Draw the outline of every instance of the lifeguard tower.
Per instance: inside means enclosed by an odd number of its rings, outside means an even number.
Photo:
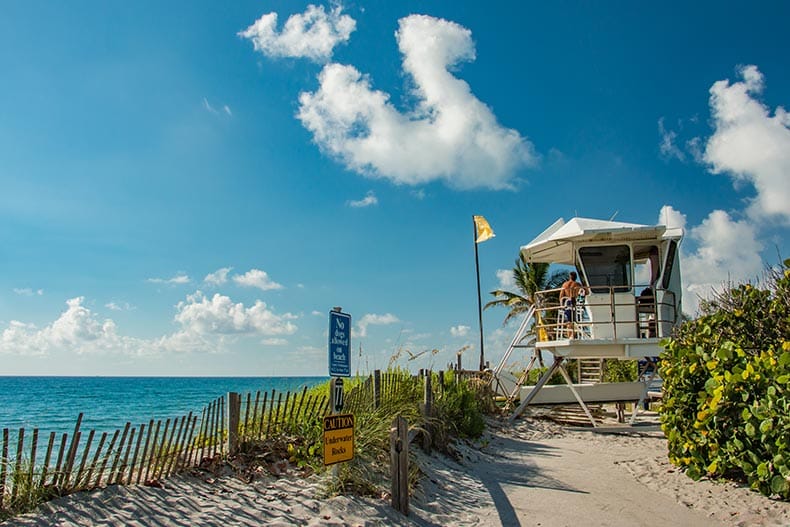
[[[530,404],[564,404],[578,402],[595,427],[596,423],[587,405],[593,403],[636,401],[631,418],[633,424],[640,404],[646,399],[650,377],[631,383],[574,382],[562,364],[569,359],[581,359],[580,363],[595,359],[646,360],[648,365],[660,352],[659,342],[670,335],[681,320],[681,287],[678,246],[682,238],[682,230],[659,225],[646,225],[581,218],[574,218],[565,223],[561,218],[520,250],[528,262],[558,264],[575,268],[581,283],[578,297],[560,306],[560,288],[536,293],[535,304],[527,313],[494,374],[500,389],[509,384],[508,403],[520,398],[520,404],[510,416],[512,422]],[[500,382],[506,375],[502,370],[514,349],[531,348],[535,351],[525,372],[516,382]],[[522,386],[541,351],[551,353],[555,360],[534,386]],[[565,385],[546,386],[547,380],[558,371],[564,377]]]

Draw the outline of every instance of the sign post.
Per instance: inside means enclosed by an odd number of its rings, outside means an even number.
[[[330,381],[330,405],[332,414],[324,418],[323,426],[324,460],[324,465],[335,465],[340,462],[349,461],[354,458],[354,414],[341,414],[344,406],[344,384],[343,377],[351,377],[350,357],[351,353],[351,314],[343,313],[341,307],[334,307],[329,314],[328,357]],[[337,465],[333,469],[333,475],[337,477]]]

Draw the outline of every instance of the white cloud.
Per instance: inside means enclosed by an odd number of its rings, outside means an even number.
[[[212,273],[209,273],[204,279],[204,283],[209,285],[216,286],[224,285],[228,280],[228,275],[232,268],[233,267],[223,267]]]
[[[515,282],[512,269],[500,269],[496,271],[496,276],[499,282],[499,289],[508,290],[513,290],[515,287]]]
[[[452,75],[448,69],[460,62],[475,60],[475,50],[470,31],[455,23],[427,16],[413,15],[400,20],[396,38],[403,57],[403,69],[413,80],[416,106],[408,113],[400,113],[389,101],[389,94],[371,89],[370,80],[351,65],[327,64],[319,76],[320,88],[315,92],[300,93],[298,117],[320,147],[355,171],[374,178],[385,178],[400,184],[417,185],[436,180],[443,180],[453,187],[464,189],[483,187],[494,189],[512,188],[514,171],[537,160],[532,145],[515,130],[501,127],[491,109],[473,95],[468,84]]]
[[[187,284],[191,282],[191,279],[186,274],[180,273],[175,276],[171,278],[167,279],[161,278],[149,278],[146,280],[150,283],[162,284],[179,285]]]
[[[747,211],[750,217],[757,219],[776,217],[790,223],[790,136],[790,115],[781,107],[777,107],[772,117],[768,108],[754,97],[763,91],[763,76],[755,65],[740,68],[741,81],[730,84],[727,80],[718,81],[711,87],[710,108],[716,132],[708,139],[703,158],[710,166],[713,173],[728,173],[737,181],[750,182],[757,192]]]
[[[265,337],[264,343],[273,344],[272,339],[295,333],[297,328],[293,322],[297,317],[289,313],[278,315],[261,300],[249,307],[231,301],[229,297],[216,294],[210,300],[199,291],[178,304],[175,321],[181,326],[176,332],[153,339],[143,339],[120,335],[114,321],[110,319],[101,319],[86,306],[84,297],[71,298],[66,302],[67,308],[55,321],[40,329],[34,325],[13,320],[0,334],[0,354],[29,355],[49,355],[55,353],[86,354],[93,353],[131,355],[135,356],[159,354],[166,352],[216,352],[224,350],[227,344],[240,337],[251,336]]]
[[[233,114],[229,106],[227,105],[223,105],[223,109],[224,111],[227,115],[232,117],[233,115]]]
[[[388,325],[400,322],[400,320],[394,315],[390,313],[381,315],[375,314],[366,314],[357,322],[358,330],[355,336],[362,338],[367,337],[367,330],[369,325]]]
[[[681,268],[684,293],[683,298],[684,311],[692,314],[697,311],[700,298],[709,298],[713,290],[720,290],[730,282],[738,283],[758,278],[764,268],[760,254],[764,246],[758,239],[756,227],[747,219],[734,221],[726,211],[716,210],[709,214],[701,224],[690,229],[689,239],[697,245],[691,252],[685,249],[686,243],[681,248]],[[685,227],[687,217],[669,206],[663,206],[658,221],[672,227]]]
[[[326,61],[331,57],[335,46],[348,41],[351,33],[356,29],[356,21],[348,15],[342,14],[342,6],[337,6],[327,13],[323,6],[309,5],[304,13],[290,16],[278,34],[277,28],[278,14],[273,12],[264,15],[245,30],[238,33],[239,36],[252,40],[255,49],[270,57],[278,57],[307,58],[317,62]]]
[[[237,275],[233,276],[233,281],[239,285],[247,287],[254,287],[262,290],[263,291],[283,289],[284,286],[276,282],[272,281],[266,272],[258,269],[253,269],[242,275]]]
[[[198,291],[178,304],[175,319],[187,332],[204,335],[211,334],[231,335],[236,334],[251,334],[267,336],[294,334],[297,328],[291,321],[297,317],[288,313],[281,315],[277,315],[258,299],[253,306],[247,308],[241,303],[235,303],[227,296],[216,294],[210,299],[204,296],[202,292]]]
[[[136,309],[132,305],[127,302],[119,303],[112,301],[104,305],[105,307],[113,311],[130,311]]]
[[[658,130],[660,138],[659,148],[662,156],[668,159],[671,158],[675,158],[681,161],[685,161],[685,156],[675,143],[677,136],[677,132],[665,129],[664,120],[662,116],[658,121]]]
[[[363,208],[376,205],[378,204],[378,200],[373,191],[368,191],[365,197],[359,200],[349,200],[347,203],[350,207],[355,208]]]
[[[310,313],[314,316],[323,316],[326,314],[317,310],[314,310]]]
[[[85,297],[76,297],[66,301],[67,309],[55,321],[41,329],[32,324],[27,324],[17,321],[11,321],[7,328],[0,334],[0,353],[24,355],[47,355],[53,352],[69,352],[77,354],[99,353],[103,352],[133,354],[139,355],[150,352],[143,340],[117,335],[115,323],[109,319],[101,320],[88,308],[84,305]]]
[[[454,326],[450,328],[450,332],[453,337],[465,337],[469,334],[470,326],[462,325],[457,325],[459,326]]]
[[[29,297],[34,296],[42,296],[44,293],[43,289],[34,290],[31,288],[15,288],[11,290],[17,295],[22,296],[27,296]]]

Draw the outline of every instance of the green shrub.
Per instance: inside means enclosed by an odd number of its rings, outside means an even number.
[[[442,430],[444,436],[467,438],[476,438],[481,435],[485,427],[484,415],[486,398],[484,393],[480,393],[483,388],[474,384],[470,381],[464,379],[451,383],[446,387],[442,396],[435,401],[435,410],[438,423]],[[487,401],[492,401],[489,396]]]
[[[697,479],[705,475],[746,480],[751,487],[767,495],[774,494],[790,500],[790,268],[790,260],[786,260],[782,268],[771,273],[764,288],[748,284],[740,285],[720,293],[714,300],[703,305],[703,316],[682,326],[677,337],[665,342],[660,368],[665,393],[661,413],[662,427],[668,439],[670,461],[685,468],[690,477]]]

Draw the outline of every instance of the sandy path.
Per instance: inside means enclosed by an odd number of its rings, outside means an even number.
[[[315,476],[306,479],[262,477],[247,485],[232,476],[182,476],[166,481],[166,488],[116,487],[65,497],[42,506],[37,512],[6,521],[3,527],[32,526],[199,526],[216,527],[274,525],[295,525],[376,526],[380,525],[455,526],[672,526],[790,526],[790,504],[771,500],[733,483],[719,484],[708,481],[694,482],[666,462],[666,442],[655,427],[616,430],[617,434],[564,429],[546,421],[520,420],[515,427],[502,427],[496,421],[477,445],[461,444],[457,447],[458,461],[437,454],[420,456],[425,477],[412,498],[411,515],[407,518],[394,511],[387,500],[344,496],[321,500],[323,477]]]

